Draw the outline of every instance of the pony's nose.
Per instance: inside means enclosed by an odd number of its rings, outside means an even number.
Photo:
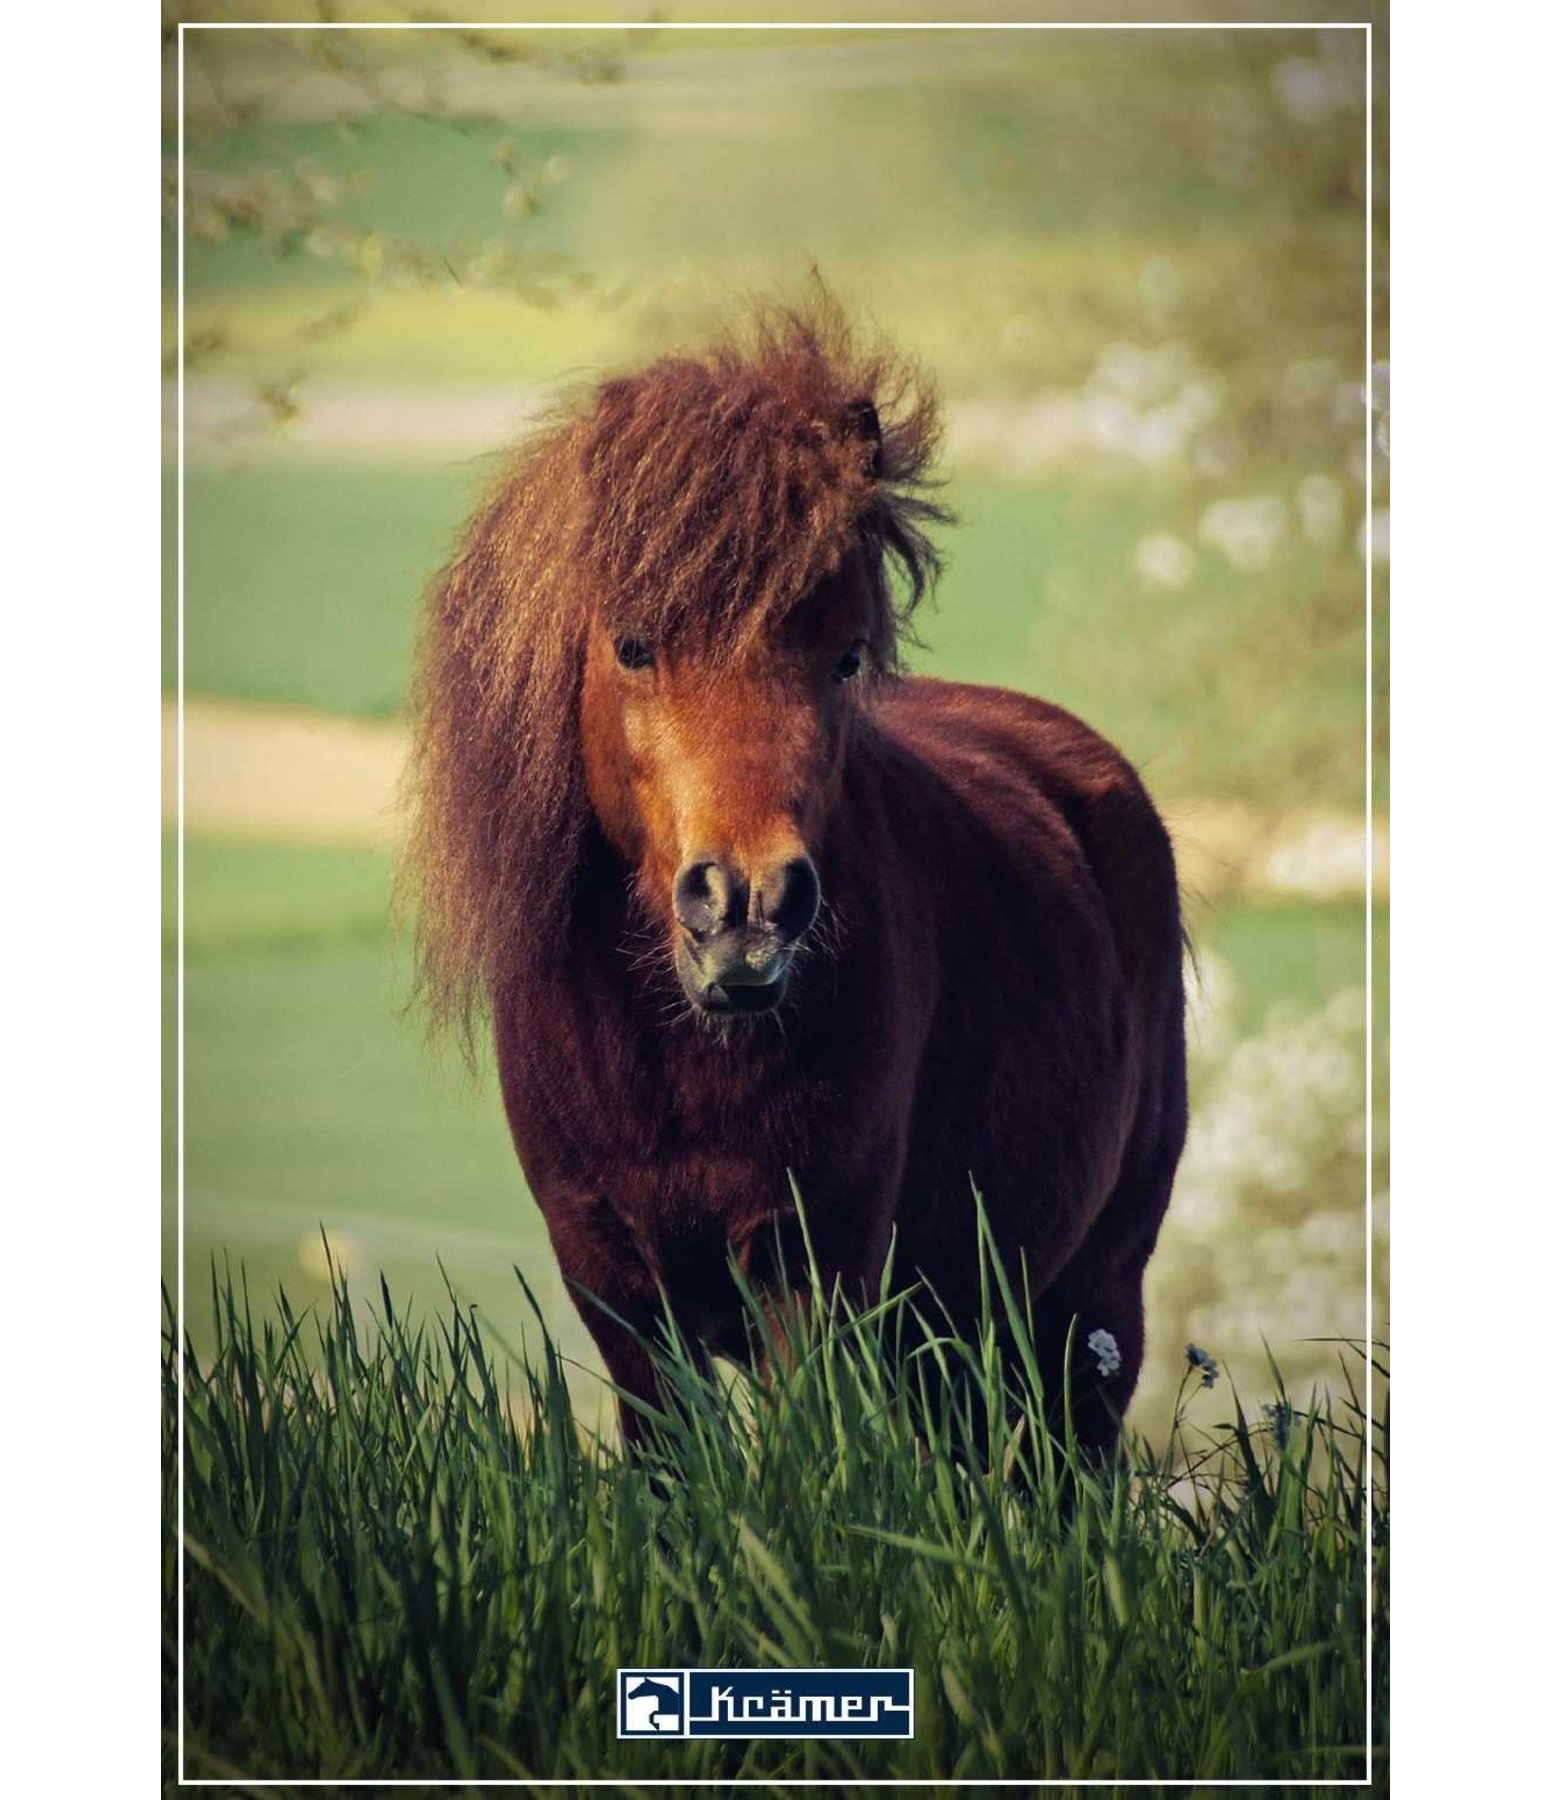
[[[708,855],[691,858],[680,869],[674,881],[674,910],[680,925],[699,942],[745,927],[772,934],[790,943],[809,930],[819,910],[820,890],[816,871],[810,859],[804,855],[780,861],[759,872],[752,881],[736,866]]]
[[[820,889],[816,871],[810,859],[803,855],[785,861],[766,871],[754,888],[752,904],[752,923],[762,924],[788,941],[798,939],[811,927],[819,911]]]
[[[700,857],[688,860],[679,870],[674,882],[674,909],[678,921],[691,936],[702,941],[741,924],[746,920],[748,909],[748,886],[725,864],[711,857]]]

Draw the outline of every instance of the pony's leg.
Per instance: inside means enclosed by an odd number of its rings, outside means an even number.
[[[645,1319],[630,1325],[623,1324],[578,1295],[578,1305],[618,1394],[618,1415],[621,1438],[627,1449],[642,1446],[651,1428],[651,1414],[663,1411],[663,1397],[655,1366],[641,1338],[651,1341],[651,1322]]]
[[[794,1360],[793,1341],[805,1342],[812,1332],[815,1301],[811,1283],[814,1274],[794,1211],[782,1211],[764,1222],[737,1245],[737,1254],[744,1276],[759,1300],[762,1345],[753,1358],[767,1380],[774,1362],[789,1368]],[[877,1298],[891,1234],[891,1207],[881,1217],[870,1189],[856,1194],[824,1195],[810,1222],[817,1275],[827,1305],[837,1302],[861,1311]]]
[[[1064,1442],[1068,1425],[1079,1457],[1095,1463],[1111,1455],[1118,1440],[1122,1418],[1136,1387],[1144,1346],[1141,1270],[1109,1260],[1098,1245],[1085,1245],[1034,1304],[1034,1341],[1044,1393],[1045,1416],[1057,1442]],[[1103,1356],[1088,1341],[1097,1332],[1107,1333],[1114,1346],[1102,1340]]]
[[[1079,1453],[1089,1462],[1109,1457],[1118,1441],[1123,1416],[1136,1388],[1145,1347],[1142,1282],[1171,1189],[1184,1132],[1181,1109],[1143,1145],[1134,1145],[1103,1214],[1061,1272],[1034,1302],[1034,1338],[1048,1421],[1062,1438],[1068,1421]],[[1094,1346],[1094,1333],[1108,1334]]]
[[[650,1346],[658,1342],[662,1315],[657,1287],[621,1219],[605,1199],[573,1197],[562,1209],[550,1208],[547,1214],[551,1238],[565,1283],[617,1389],[621,1436],[627,1447],[641,1444],[650,1429],[650,1412],[662,1410],[663,1394]]]
[[[1169,1201],[1185,1135],[1187,1112],[1181,989],[1175,981],[1156,1027],[1155,1060],[1116,1186],[1087,1238],[1034,1305],[1035,1338],[1048,1418],[1064,1431],[1064,1363],[1070,1341],[1070,1422],[1077,1447],[1086,1459],[1110,1456],[1118,1440],[1121,1420],[1136,1387],[1144,1350],[1142,1282]],[[1089,1342],[1096,1331],[1114,1339],[1101,1356]]]

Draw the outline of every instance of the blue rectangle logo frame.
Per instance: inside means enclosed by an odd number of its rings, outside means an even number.
[[[620,1740],[707,1738],[872,1739],[912,1739],[914,1735],[914,1669],[835,1669],[711,1670],[638,1667],[616,1671],[616,1726]]]

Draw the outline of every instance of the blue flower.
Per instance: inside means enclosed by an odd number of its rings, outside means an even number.
[[[1189,1366],[1197,1368],[1201,1371],[1202,1385],[1206,1388],[1214,1387],[1219,1373],[1217,1362],[1211,1354],[1192,1342],[1186,1346],[1186,1361]]]
[[[1292,1407],[1285,1399],[1279,1399],[1274,1402],[1266,1403],[1263,1409],[1270,1423],[1278,1449],[1285,1450],[1289,1441],[1292,1420],[1294,1416]]]

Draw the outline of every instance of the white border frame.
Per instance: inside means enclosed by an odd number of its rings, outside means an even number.
[[[1366,395],[1365,595],[1366,791],[1365,820],[1365,1198],[1366,1210],[1365,1509],[1366,1543],[1366,1772],[1358,1777],[1306,1778],[1238,1777],[1210,1780],[1187,1778],[1031,1777],[972,1780],[896,1777],[879,1780],[780,1780],[778,1787],[1370,1787],[1374,1781],[1374,1562],[1372,1390],[1372,1201],[1374,1058],[1374,997],[1372,939],[1374,916],[1374,660],[1372,656],[1372,400],[1374,148],[1374,89],[1372,85],[1372,23],[1349,20],[1074,22],[1015,20],[789,20],[704,20],[636,23],[625,20],[570,20],[566,22],[372,22],[368,20],[229,20],[180,23],[178,27],[178,325],[176,527],[178,578],[176,769],[178,947],[176,1076],[178,1264],[178,1697],[178,1787],[467,1787],[467,1778],[361,1778],[187,1777],[184,1772],[184,1599],[186,1584],[184,1533],[184,1272],[185,1202],[184,1145],[184,706],[185,702],[184,535],[185,410],[184,405],[184,35],[192,31],[743,31],[783,32],[1076,31],[1363,31],[1366,56],[1366,303],[1363,389]],[[770,1787],[762,1778],[665,1778],[600,1775],[582,1778],[479,1778],[478,1787]]]

